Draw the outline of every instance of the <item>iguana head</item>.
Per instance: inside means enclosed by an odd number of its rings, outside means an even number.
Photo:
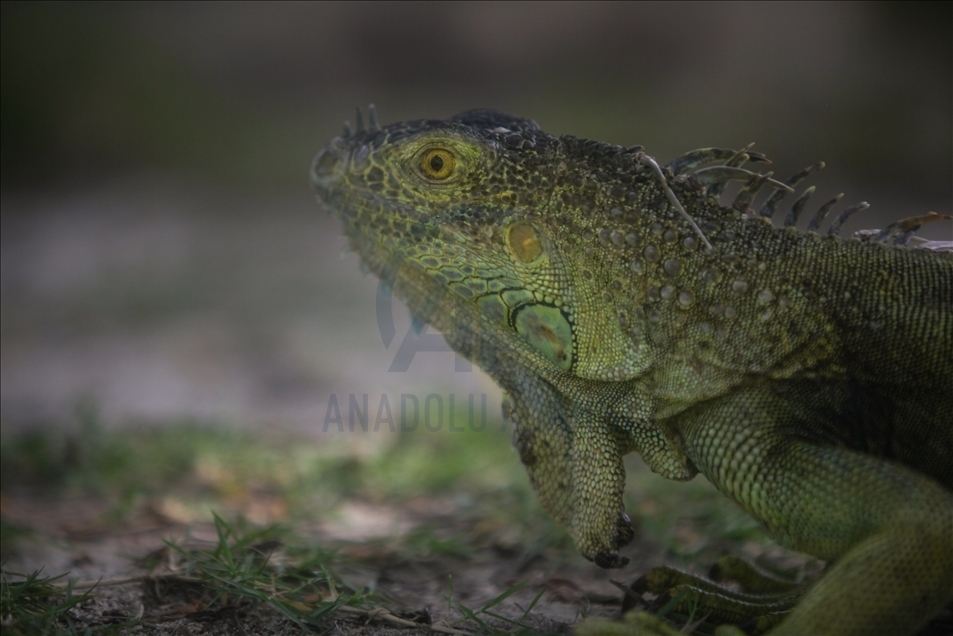
[[[442,330],[475,329],[505,346],[528,345],[538,374],[571,373],[582,378],[616,380],[632,378],[645,362],[632,352],[631,335],[614,312],[606,310],[605,297],[619,291],[612,288],[616,266],[583,245],[598,244],[602,218],[622,210],[610,204],[595,211],[597,192],[584,186],[596,184],[590,172],[634,172],[632,163],[619,162],[622,148],[606,146],[606,152],[593,153],[581,139],[552,137],[531,121],[484,109],[468,111],[445,121],[415,121],[380,127],[373,114],[369,128],[348,129],[317,154],[311,167],[311,181],[321,201],[341,220],[348,238],[368,268],[394,289],[418,317]],[[623,207],[628,189],[622,190],[618,204]],[[593,165],[593,156],[612,166]]]

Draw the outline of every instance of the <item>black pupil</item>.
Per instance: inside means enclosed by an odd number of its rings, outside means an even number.
[[[432,157],[430,161],[430,166],[434,172],[440,172],[444,166],[444,162],[442,158],[438,155]]]

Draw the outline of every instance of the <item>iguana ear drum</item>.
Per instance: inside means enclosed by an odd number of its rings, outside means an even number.
[[[506,242],[509,249],[517,259],[524,263],[531,263],[539,258],[542,253],[542,248],[539,236],[536,230],[530,224],[524,223],[516,223],[508,228],[506,232]]]
[[[573,344],[571,327],[565,316],[557,307],[541,304],[528,304],[519,308],[515,317],[515,325],[517,332],[527,340],[530,345],[564,371],[568,371],[572,368],[573,356]]]

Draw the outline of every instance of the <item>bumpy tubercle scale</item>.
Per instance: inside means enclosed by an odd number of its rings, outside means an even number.
[[[767,162],[751,150],[700,149],[661,168],[641,150],[541,132],[534,122],[480,109],[444,121],[419,121],[347,132],[315,157],[311,177],[320,200],[340,219],[355,251],[420,317],[444,332],[450,345],[490,374],[506,392],[502,414],[514,427],[514,442],[544,508],[568,528],[580,552],[605,568],[626,565],[618,552],[634,535],[623,508],[624,454],[635,450],[663,477],[685,480],[700,472],[761,522],[778,542],[837,563],[801,600],[777,616],[773,600],[750,606],[752,617],[772,614],[773,633],[910,633],[953,597],[953,264],[953,255],[941,251],[888,246],[881,241],[906,242],[916,225],[943,217],[925,215],[847,240],[838,236],[842,222],[866,203],[838,215],[827,236],[774,227],[770,219],[787,192],[824,164],[816,164],[783,183],[739,167],[747,161]],[[740,179],[747,183],[730,208],[720,205],[721,184]],[[702,603],[730,618],[726,597],[700,591]],[[786,224],[793,227],[812,189],[795,202]],[[761,188],[776,189],[757,213],[750,207]],[[815,230],[833,204],[824,205],[811,222]]]

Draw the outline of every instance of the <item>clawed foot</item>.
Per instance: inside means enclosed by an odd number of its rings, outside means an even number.
[[[593,562],[600,567],[606,569],[617,569],[625,567],[629,563],[629,559],[618,554],[617,549],[629,544],[634,539],[634,530],[632,526],[630,517],[624,512],[619,514],[617,521],[616,534],[613,544],[615,549],[610,551],[605,551],[597,553],[593,558]]]
[[[805,586],[778,578],[736,557],[724,557],[712,568],[710,580],[666,567],[654,568],[636,580],[623,600],[622,609],[624,614],[640,608],[669,617],[677,617],[687,622],[703,620],[714,625],[726,623],[736,625],[749,634],[761,634],[781,622],[796,604],[805,590]],[[733,583],[741,591],[718,584],[721,582]]]

